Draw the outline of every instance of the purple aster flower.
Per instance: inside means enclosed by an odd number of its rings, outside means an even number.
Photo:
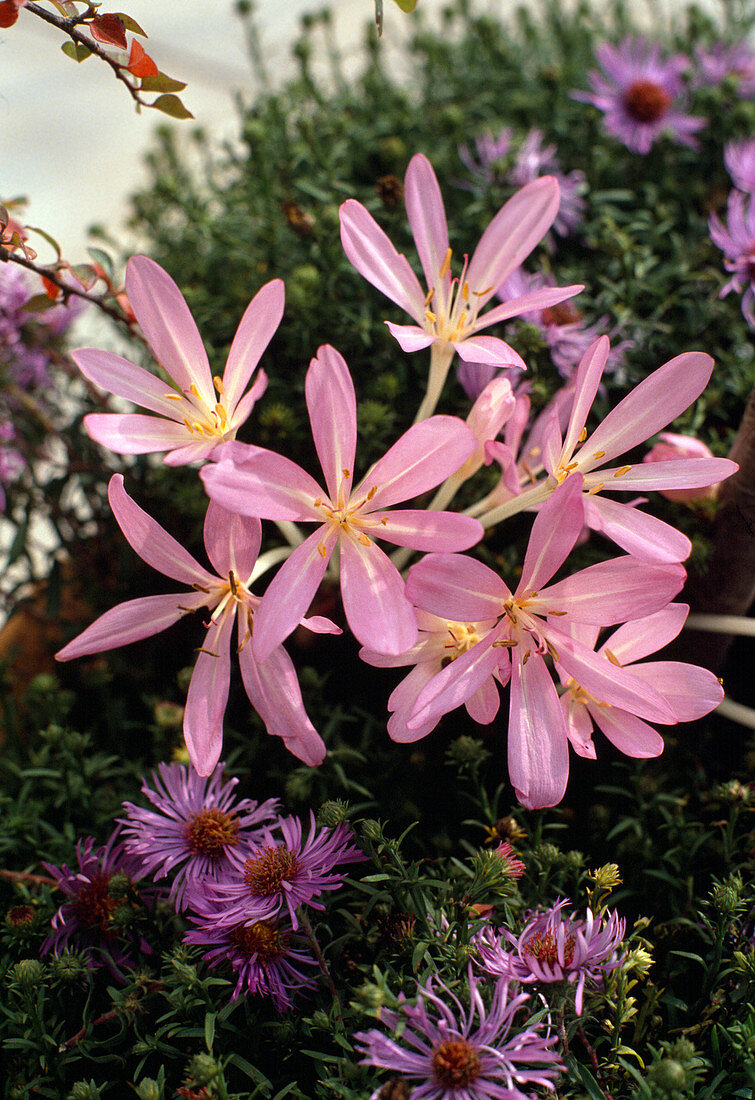
[[[7,371],[17,385],[23,389],[43,388],[51,384],[48,371],[51,354],[51,345],[67,329],[83,307],[81,300],[72,298],[67,305],[57,305],[40,312],[29,313],[24,310],[25,303],[36,293],[34,283],[28,274],[15,264],[4,264],[0,270],[0,363]]]
[[[677,55],[663,59],[658,43],[649,43],[646,39],[628,37],[617,47],[603,42],[596,50],[597,59],[603,70],[603,74],[593,70],[589,75],[592,93],[578,91],[571,93],[575,99],[592,104],[604,112],[605,129],[634,152],[646,154],[663,133],[668,133],[677,142],[692,148],[698,147],[693,135],[707,124],[706,119],[689,115],[685,110],[682,75],[691,63],[685,55]]]
[[[41,953],[45,954],[51,951],[56,955],[70,946],[85,953],[93,969],[105,963],[115,976],[123,979],[122,968],[131,964],[129,948],[137,941],[140,951],[151,953],[148,943],[129,929],[143,914],[155,891],[136,889],[135,882],[145,874],[141,859],[127,851],[116,829],[105,846],[97,847],[93,836],[77,843],[78,868],[43,864],[67,898],[52,919],[52,931],[42,944]]]
[[[542,1034],[540,1023],[521,1030],[515,1030],[514,1017],[528,1002],[527,994],[511,995],[508,982],[495,982],[490,1005],[487,1011],[476,979],[470,970],[468,977],[470,1006],[466,1011],[457,997],[441,982],[434,984],[432,977],[418,991],[416,1005],[410,1005],[399,995],[399,1011],[381,1010],[380,1019],[394,1034],[400,1021],[404,1024],[399,1041],[376,1029],[357,1033],[354,1037],[363,1056],[360,1064],[386,1069],[403,1076],[412,1086],[412,1100],[528,1100],[532,1094],[523,1092],[516,1086],[531,1085],[553,1089],[552,1082],[564,1068],[559,1056],[551,1049],[557,1036]],[[377,1100],[382,1090],[377,1089],[369,1100]]]
[[[459,156],[465,166],[473,176],[487,185],[491,185],[501,179],[501,163],[507,156],[511,147],[511,129],[503,128],[496,138],[491,131],[486,131],[475,138],[475,153],[472,153],[468,145],[464,144],[458,147]],[[467,189],[468,185],[459,184]]]
[[[6,502],[4,486],[14,482],[20,475],[26,464],[22,455],[15,447],[8,446],[17,437],[11,421],[0,421],[0,512],[4,511]]]
[[[556,146],[552,144],[543,147],[543,133],[537,129],[531,129],[517,152],[514,165],[507,178],[511,184],[520,187],[544,175],[552,175],[558,180],[560,192],[560,203],[558,212],[552,228],[559,236],[568,236],[584,218],[585,204],[581,194],[586,185],[585,174],[578,170],[565,174],[561,172],[556,156]]]
[[[709,229],[712,240],[725,254],[724,268],[733,276],[720,292],[719,297],[723,298],[732,291],[743,292],[742,312],[750,327],[755,328],[755,195],[747,196],[736,190],[730,193],[727,205],[727,220],[725,225],[714,213],[709,217]]]
[[[230,869],[228,874],[214,886],[205,885],[187,892],[187,903],[201,914],[225,926],[273,917],[286,907],[295,930],[298,926],[296,910],[301,904],[323,909],[325,907],[314,899],[323,892],[338,889],[347,872],[337,869],[340,864],[364,860],[364,854],[350,843],[353,834],[347,825],[317,829],[313,815],[310,811],[310,831],[305,841],[301,821],[292,816],[278,820],[274,832],[265,825],[260,831],[260,839],[250,847],[249,854],[241,866]]]
[[[581,1014],[585,983],[589,981],[600,987],[603,974],[618,967],[624,958],[619,949],[625,932],[625,920],[612,913],[605,919],[599,919],[588,909],[584,919],[562,912],[569,901],[562,898],[550,909],[529,914],[524,929],[518,937],[503,927],[500,939],[491,931],[485,930],[480,937],[478,945],[483,970],[486,974],[506,980],[518,981],[526,984],[565,982],[576,984],[575,1009],[577,1016]]]
[[[191,917],[197,927],[188,931],[184,937],[184,942],[210,948],[202,957],[212,968],[228,962],[238,977],[232,997],[233,1001],[245,992],[271,998],[280,1013],[292,1006],[291,993],[312,984],[312,977],[301,972],[300,966],[317,966],[315,958],[295,945],[290,924],[284,921],[261,919],[220,926],[214,917]]]
[[[169,896],[179,912],[187,907],[186,894],[188,889],[203,890],[208,883],[217,882],[233,867],[240,869],[254,844],[261,836],[259,825],[274,818],[278,808],[278,800],[270,799],[261,804],[249,799],[235,800],[232,789],[239,783],[235,777],[223,784],[224,763],[220,763],[210,777],[202,778],[193,768],[180,764],[161,763],[152,777],[152,788],[144,781],[141,789],[157,811],[124,802],[127,818],[123,823],[127,851],[140,859],[146,872],[159,879],[178,868]]]
[[[743,99],[755,99],[755,52],[749,44],[745,42],[730,44],[719,42],[707,50],[699,46],[695,55],[698,67],[694,83],[699,87],[720,85],[727,77],[733,77],[737,80],[739,93]]]
[[[726,144],[724,150],[724,158],[727,169],[736,188],[749,194],[755,194],[755,137],[738,142],[731,142]]]

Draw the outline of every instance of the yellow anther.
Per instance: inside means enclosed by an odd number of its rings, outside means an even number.
[[[486,288],[482,290],[478,291],[473,291],[473,294],[478,297],[480,297],[490,293],[494,289],[492,284]]]
[[[578,467],[578,461],[573,461],[565,467],[566,473],[570,473]]]
[[[587,491],[587,495],[595,495],[603,490],[605,486],[605,483],[600,483],[593,486]]]
[[[349,479],[352,477],[351,473],[347,468],[343,467],[342,470],[343,477]]]
[[[578,436],[577,441],[580,443],[584,443],[587,437],[587,431],[586,427],[583,427]]]
[[[531,650],[529,648],[525,653],[522,658],[522,665],[524,666],[527,662],[531,654]]]
[[[541,447],[538,445],[534,445],[536,446],[531,447],[528,453],[530,458],[538,458],[541,454]]]
[[[437,316],[433,312],[426,308],[425,313],[426,318],[431,324],[435,324],[437,320]]]
[[[204,426],[195,420],[192,425],[195,430],[201,434],[206,434],[206,430]]]
[[[236,597],[237,591],[237,580],[233,571],[234,570],[229,570],[229,583],[232,594]]]
[[[217,375],[213,377],[213,383],[218,394],[222,396],[225,392],[225,388],[222,379]]]
[[[452,249],[449,247],[439,270],[439,276],[442,280],[447,275],[450,269],[450,264],[452,256]]]
[[[632,469],[632,465],[624,465],[614,472],[613,477],[616,478],[623,476],[627,473]]]
[[[553,645],[549,642],[546,642],[546,647],[547,651],[554,661],[559,661],[559,656],[557,651]]]
[[[367,495],[367,499],[368,501],[372,500],[378,489],[376,485],[371,487]]]
[[[364,546],[371,546],[372,542],[366,534],[360,533],[357,537],[357,541]]]
[[[562,610],[558,610],[546,609],[546,616],[555,616],[559,617],[564,616],[568,614],[568,612]]]
[[[165,393],[164,396],[167,399],[178,401],[183,401],[183,395],[172,392],[169,393]]]
[[[604,457],[606,453],[605,450],[596,450],[592,455],[593,460],[598,460]]]
[[[521,466],[529,480],[534,483],[537,481],[536,476],[531,468],[527,464],[523,459],[521,462]]]
[[[209,594],[210,589],[194,581],[191,586],[194,590],[203,592]]]
[[[225,427],[227,423],[227,414],[225,409],[222,405],[218,403],[215,407],[215,411],[220,421],[221,426]]]
[[[211,656],[218,659],[219,655],[220,654],[201,647],[199,647],[194,651],[197,653],[203,653]]]
[[[321,542],[318,546],[318,552],[323,559],[327,557],[327,550],[325,545]]]
[[[313,503],[313,507],[318,508],[322,505],[322,499],[321,497],[317,497],[314,501]]]
[[[504,647],[505,648],[511,648],[515,647],[518,643],[514,640],[510,639],[506,639],[502,640],[499,640],[493,643],[492,644],[492,648]]]
[[[617,667],[621,667],[620,661],[617,658],[613,652],[605,648],[603,651],[606,657],[613,665]]]
[[[184,417],[184,422],[189,432],[190,432],[192,435],[194,430],[191,424],[188,419],[189,418]]]
[[[467,281],[465,281],[462,287],[461,294],[463,300],[468,301],[470,296],[469,285]]]
[[[434,288],[430,287],[425,298],[424,302],[425,308],[429,307],[429,304],[434,294]]]
[[[387,526],[388,522],[388,518],[387,516],[383,516],[380,520],[381,525],[386,526]]]
[[[197,387],[195,383],[190,384],[190,392],[196,397],[201,399],[201,396]]]

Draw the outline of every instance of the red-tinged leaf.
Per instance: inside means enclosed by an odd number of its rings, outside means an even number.
[[[95,265],[95,270],[100,269],[97,273],[102,272],[107,280],[112,281],[114,274],[114,270],[112,257],[105,251],[101,249],[92,247],[87,250]]]
[[[179,98],[174,95],[165,94],[160,96],[149,106],[177,119],[193,119],[194,117],[187,109]]]
[[[181,91],[186,88],[186,83],[174,79],[169,77],[165,74],[160,72],[155,76],[145,77],[142,81],[141,90],[152,92],[176,92]]]
[[[104,14],[94,18],[89,25],[92,36],[96,40],[113,45],[125,50],[127,46],[126,28],[119,16],[112,14]]]
[[[24,303],[22,307],[24,312],[42,312],[54,307],[57,303],[46,293],[41,293],[33,296]]]
[[[87,59],[91,54],[91,50],[83,44],[66,41],[61,46],[62,52],[74,60],[80,63]]]
[[[85,290],[90,290],[97,281],[99,277],[98,273],[92,265],[84,263],[71,266],[70,270],[73,275]]]
[[[46,294],[49,298],[55,301],[62,297],[63,291],[54,283],[42,275],[42,282],[45,288]]]
[[[115,13],[117,16],[123,23],[127,31],[141,36],[147,38],[148,36],[138,23],[130,16],[121,12],[119,13]]]
[[[19,10],[13,0],[1,0],[0,5],[0,28],[8,28],[14,25],[18,19],[19,14]]]
[[[139,78],[150,77],[158,75],[159,71],[157,66],[150,56],[146,53],[140,43],[134,40],[131,44],[131,49],[129,57],[129,61],[125,68],[135,76]]]
[[[58,260],[60,260],[61,254],[61,250],[59,244],[51,235],[41,228],[32,226],[27,226],[24,228],[36,233],[44,239],[55,250]]]

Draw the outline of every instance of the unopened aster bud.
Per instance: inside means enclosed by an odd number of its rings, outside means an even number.
[[[393,410],[382,401],[366,399],[359,404],[359,429],[363,436],[370,438],[378,434],[387,432],[392,427],[395,417]]]
[[[42,963],[37,959],[22,959],[13,967],[13,976],[22,988],[28,990],[39,984],[42,980],[45,973],[45,969]]]
[[[139,1084],[136,1089],[136,1095],[139,1100],[161,1100],[163,1093],[161,1088],[157,1081],[151,1078],[144,1078]]]
[[[448,763],[461,767],[479,766],[491,755],[478,738],[466,735],[462,736],[452,741],[447,750],[446,757]]]
[[[209,1084],[215,1080],[219,1076],[221,1071],[218,1062],[209,1054],[205,1053],[201,1053],[194,1056],[189,1063],[187,1070],[187,1074],[190,1080],[197,1085],[204,1086]]]
[[[375,843],[380,842],[383,838],[383,831],[379,822],[373,819],[365,819],[361,824],[361,833],[364,838]]]
[[[81,1080],[74,1084],[67,1096],[67,1100],[100,1100],[101,1094],[100,1090],[92,1079],[88,1082]]]
[[[258,421],[261,431],[278,439],[284,439],[290,436],[296,427],[296,416],[285,404],[273,402],[267,405],[260,411]]]
[[[365,1011],[374,1015],[378,1015],[384,1003],[384,993],[376,984],[367,982],[358,988],[356,992],[356,1003]]]
[[[7,925],[14,930],[19,930],[28,928],[34,922],[35,910],[31,905],[24,904],[11,907],[7,912],[5,920]]]
[[[635,972],[638,976],[642,978],[646,977],[654,962],[652,955],[645,947],[636,947],[629,952],[624,961],[624,968]]]
[[[557,846],[549,842],[542,842],[536,846],[533,853],[536,860],[542,865],[549,866],[559,861],[561,857],[561,852]]]
[[[160,729],[173,730],[177,730],[182,728],[184,715],[184,707],[171,701],[159,701],[154,705],[153,714],[155,722]]]
[[[332,828],[348,820],[348,815],[349,805],[347,801],[339,799],[325,801],[317,811],[316,820],[318,825]]]
[[[398,1077],[394,1077],[389,1080],[380,1090],[377,1095],[378,1100],[411,1100],[411,1091],[406,1081]]]
[[[90,968],[85,955],[63,950],[60,955],[53,957],[50,961],[50,967],[53,978],[66,983],[72,983],[81,981],[87,978],[90,972]]]
[[[711,899],[714,906],[720,914],[726,916],[735,912],[739,904],[743,887],[742,879],[736,875],[731,875],[726,882],[717,884],[711,892]]]

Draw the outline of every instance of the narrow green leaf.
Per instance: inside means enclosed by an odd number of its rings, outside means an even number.
[[[177,96],[170,94],[165,94],[158,97],[158,99],[149,105],[149,106],[177,119],[193,119],[194,117],[186,108]]]
[[[214,1040],[215,1030],[216,1013],[212,1012],[207,1012],[205,1017],[204,1030],[204,1037],[208,1052],[212,1051],[213,1044]]]
[[[182,90],[186,87],[186,83],[173,79],[163,73],[159,73],[156,75],[142,78],[141,90],[151,92],[177,92]]]
[[[57,303],[45,293],[41,293],[33,296],[24,303],[23,308],[24,312],[42,312],[55,306]]]

